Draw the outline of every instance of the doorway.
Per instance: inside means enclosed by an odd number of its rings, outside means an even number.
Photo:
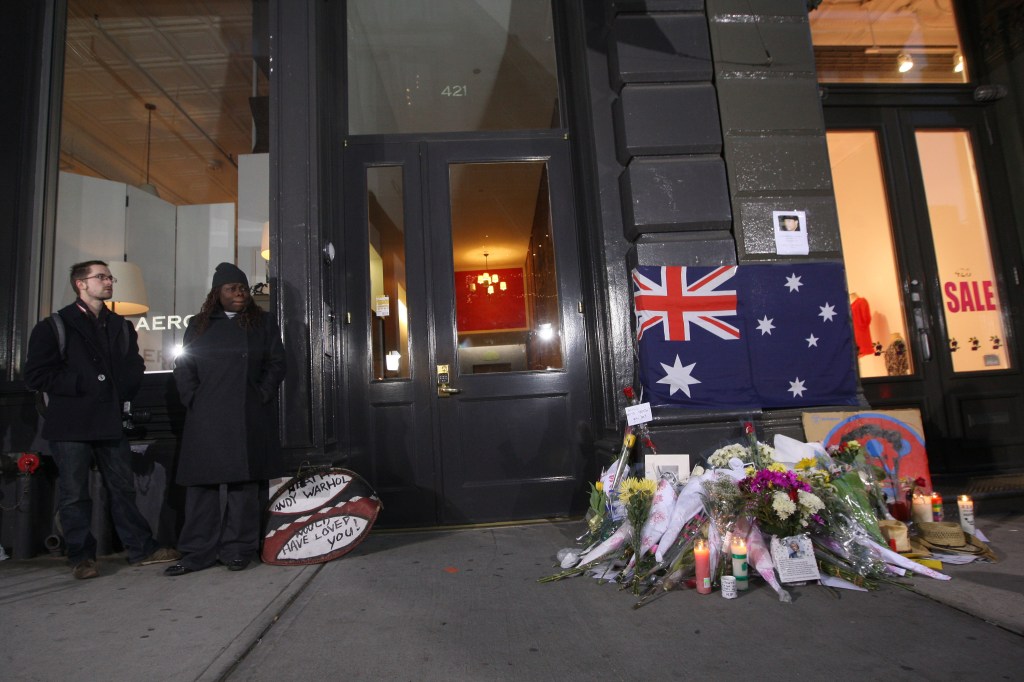
[[[345,153],[345,286],[350,324],[345,325],[346,393],[353,469],[367,477],[385,504],[380,522],[392,526],[458,524],[527,519],[569,514],[584,481],[585,461],[581,435],[591,413],[568,141],[552,138],[496,141],[351,142]]]
[[[874,408],[918,407],[922,412],[932,473],[951,474],[1004,470],[1019,466],[1015,453],[1024,442],[1024,384],[1021,380],[1020,261],[1000,175],[998,149],[983,110],[977,108],[931,109],[922,107],[834,108],[826,108],[829,147],[864,393]]]

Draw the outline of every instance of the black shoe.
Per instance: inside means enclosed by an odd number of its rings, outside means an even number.
[[[250,563],[248,559],[233,559],[226,563],[228,570],[233,571],[241,571],[245,569]]]
[[[164,570],[164,574],[168,576],[179,576],[194,572],[193,570],[179,563],[177,563],[168,567]]]

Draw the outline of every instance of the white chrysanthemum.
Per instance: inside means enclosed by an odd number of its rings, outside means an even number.
[[[804,509],[807,514],[814,514],[824,508],[824,505],[820,498],[814,494],[806,491],[802,490],[798,492],[798,499],[800,506]]]
[[[773,494],[772,506],[781,521],[789,518],[797,509],[796,504],[789,497],[787,493],[775,491]]]
[[[738,444],[734,443],[718,449],[708,458],[708,464],[713,468],[727,468],[730,460],[734,457],[738,458],[742,461],[749,459],[749,453],[746,448]]]
[[[757,445],[759,455],[765,460],[770,463],[776,461],[775,458],[776,450],[768,445],[759,441]]]

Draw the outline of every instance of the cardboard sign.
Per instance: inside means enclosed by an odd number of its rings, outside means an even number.
[[[900,478],[924,478],[926,491],[933,490],[930,475],[920,412],[916,408],[867,412],[845,412],[803,413],[802,418],[807,442],[821,442],[825,448],[834,445],[838,446],[845,440],[857,440],[866,451],[870,462],[883,468],[887,476],[897,473]]]
[[[352,471],[337,468],[309,472],[291,479],[275,493],[268,506],[268,531],[264,540],[261,558],[264,563],[276,565],[300,565],[326,562],[342,556],[356,547],[368,534],[382,506],[381,502],[369,484]]]

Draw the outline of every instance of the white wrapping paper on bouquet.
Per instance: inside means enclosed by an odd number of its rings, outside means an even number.
[[[584,554],[580,559],[577,566],[583,566],[622,548],[629,538],[632,531],[631,525],[627,519],[613,532],[611,536]]]
[[[620,482],[628,473],[629,469],[627,464],[622,461],[627,455],[622,455],[624,456],[614,463],[606,470],[602,472],[600,479],[606,498],[607,496],[610,517],[614,522],[625,518],[625,506],[618,500],[618,490],[614,487],[616,484],[616,474],[620,465],[624,467],[623,471],[619,478]]]
[[[737,525],[736,534],[746,534],[746,539],[748,554],[748,564],[754,567],[758,573],[778,594],[780,601],[788,603],[792,601],[791,595],[782,587],[776,576],[773,562],[770,551],[765,543],[761,532],[758,527],[747,519],[742,519]]]
[[[693,518],[702,508],[700,494],[702,490],[701,483],[708,474],[707,473],[697,476],[691,476],[676,498],[671,514],[655,554],[657,562],[663,562],[665,551],[674,543],[685,524]]]
[[[655,553],[655,559],[659,562],[664,561],[664,553],[674,543],[682,529],[694,516],[703,509],[702,495],[703,491],[702,482],[718,475],[727,475],[738,481],[746,476],[742,462],[737,458],[733,458],[730,462],[730,468],[711,470],[696,476],[691,476],[677,497],[670,519]]]
[[[924,575],[931,578],[939,580],[950,580],[951,577],[913,561],[881,545],[866,537],[857,537],[856,542],[867,548],[878,558],[887,563],[910,571],[917,574]]]
[[[665,478],[659,480],[657,488],[652,500],[649,514],[641,533],[641,545],[640,558],[646,555],[662,538],[669,524],[677,498],[674,485]]]

